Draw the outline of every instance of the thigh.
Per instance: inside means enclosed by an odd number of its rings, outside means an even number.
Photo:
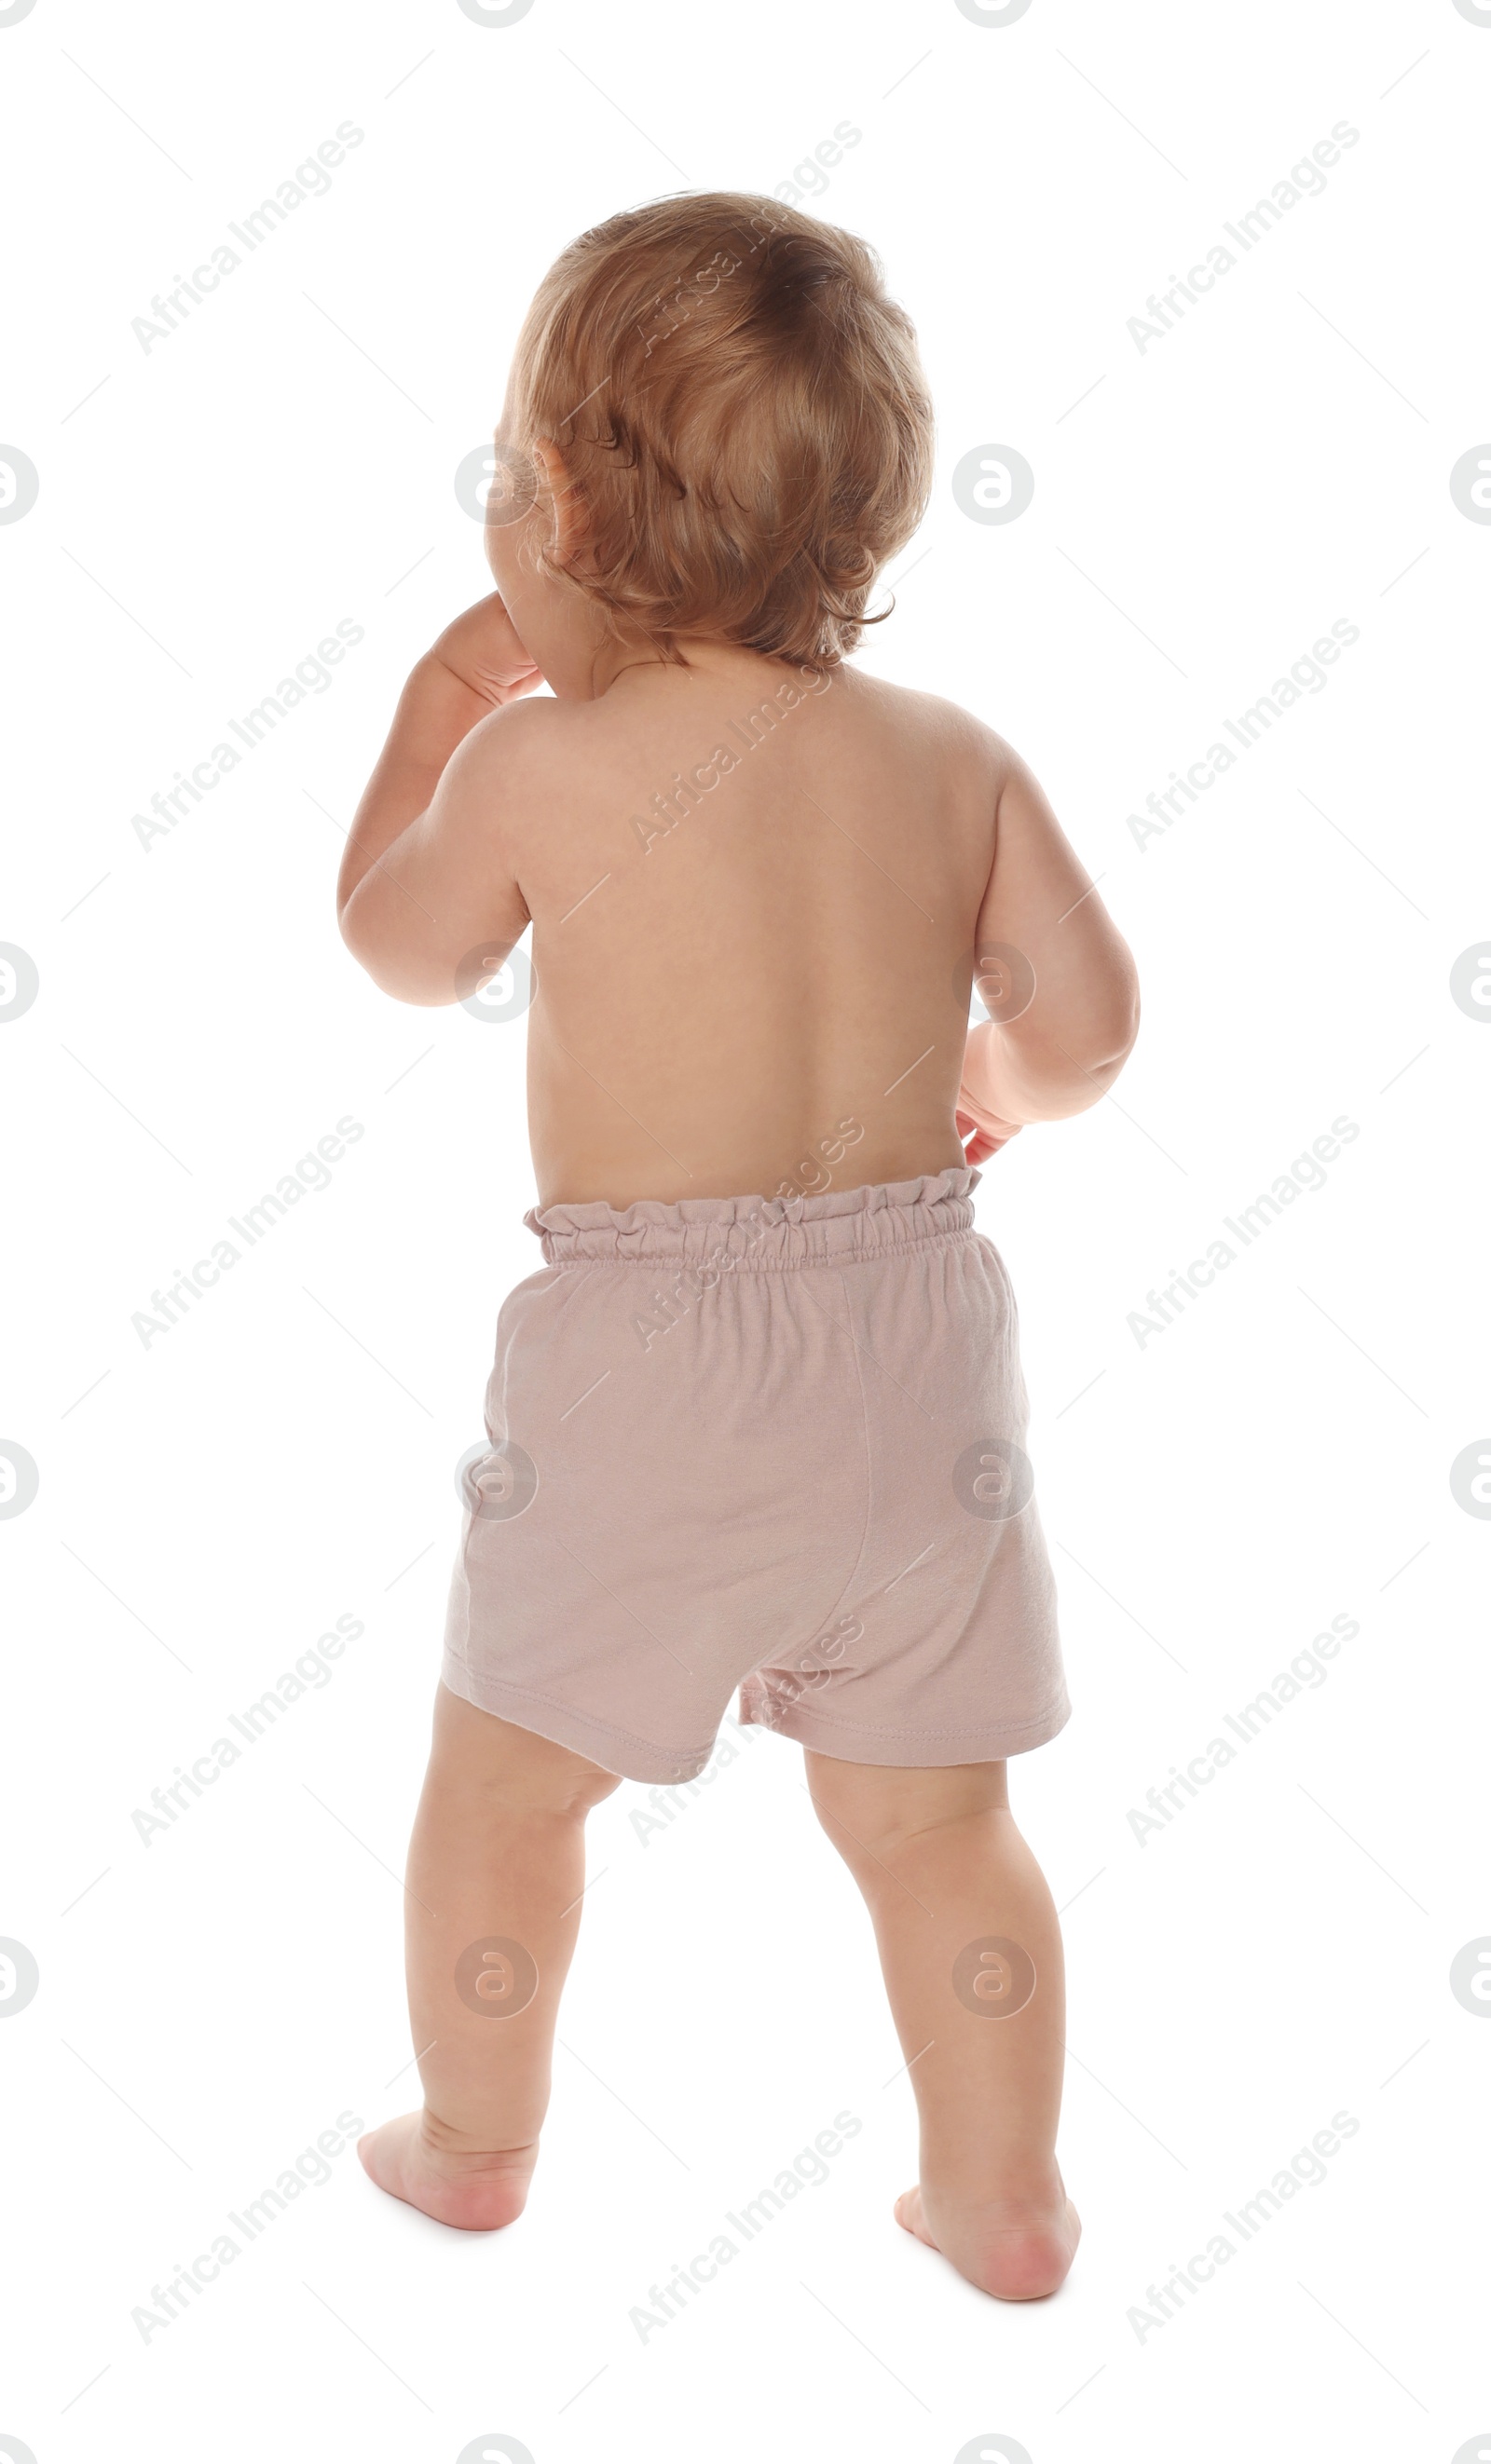
[[[621,1784],[617,1776],[575,1751],[470,1703],[442,1683],[436,1689],[430,1775],[436,1783],[496,1795],[517,1810],[579,1811],[605,1798]]]

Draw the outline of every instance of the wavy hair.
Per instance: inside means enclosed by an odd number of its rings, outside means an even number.
[[[913,536],[928,502],[933,451],[931,406],[909,317],[885,294],[881,263],[864,241],[764,196],[718,192],[666,199],[612,217],[570,243],[542,281],[518,341],[498,445],[510,476],[542,438],[558,444],[586,508],[583,545],[563,569],[537,544],[535,557],[675,661],[688,638],[724,638],[770,656],[832,666],[858,644],[876,574]]]

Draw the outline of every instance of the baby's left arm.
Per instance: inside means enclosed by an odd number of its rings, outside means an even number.
[[[412,671],[388,738],[355,817],[338,882],[338,917],[346,945],[382,989],[406,1001],[426,1005],[451,1004],[476,986],[456,978],[463,962],[479,949],[493,972],[530,920],[502,843],[501,807],[540,715],[539,706],[523,714],[511,707],[544,681],[517,635],[499,594],[493,594],[457,618]]]
[[[1140,1018],[1134,961],[1033,775],[1009,746],[999,746],[1005,775],[997,797],[992,868],[978,919],[976,967],[991,960],[997,977],[1013,961],[1029,976],[1025,990],[1012,978],[1014,1006],[1009,1018],[991,1015],[968,1031],[958,1105],[978,1132],[969,1157],[978,1162],[1025,1124],[1066,1118],[1096,1104],[1112,1085],[1134,1043]]]

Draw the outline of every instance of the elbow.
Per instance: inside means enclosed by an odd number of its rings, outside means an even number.
[[[1103,1022],[1102,1051],[1095,1067],[1108,1073],[1110,1080],[1118,1075],[1137,1042],[1141,1021],[1141,1006],[1137,975],[1130,962],[1123,984],[1115,988],[1115,998]]]
[[[1071,1117],[1095,1107],[1111,1090],[1137,1040],[1140,1019],[1137,980],[1130,970],[1126,981],[1114,985],[1112,998],[1087,1013],[1079,1031],[1058,1037],[1049,1056],[1049,1072],[1042,1092],[1046,1117]]]
[[[366,933],[359,930],[359,912],[358,893],[364,875],[347,884],[344,866],[344,876],[338,883],[336,894],[336,917],[339,934],[345,946],[359,964],[367,965],[365,952]]]
[[[1102,1092],[1117,1077],[1137,1042],[1141,1019],[1140,992],[1137,972],[1126,945],[1120,943],[1115,963],[1090,1003],[1084,1022],[1079,1065],[1086,1074],[1102,1080]]]
[[[355,891],[340,908],[338,919],[341,939],[350,955],[380,991],[408,1006],[432,1007],[453,1006],[461,995],[453,976],[434,971],[416,954],[391,943],[366,910],[361,913]]]
[[[376,953],[367,936],[358,926],[355,892],[339,901],[337,918],[339,934],[345,948],[360,967],[382,988],[379,968],[376,962]]]
[[[1086,1109],[1102,1100],[1118,1078],[1137,1040],[1140,1022],[1137,983],[1133,985],[1131,996],[1096,1024],[1086,1050],[1077,1057],[1081,1079],[1078,1109]]]
[[[459,998],[456,985],[444,979],[436,980],[395,961],[366,955],[349,942],[348,946],[364,972],[380,992],[405,1005],[425,1008],[453,1007]]]
[[[988,1022],[970,1031],[960,1101],[970,1115],[981,1101],[1002,1119],[1022,1122],[1069,1118],[1094,1108],[1109,1092],[1137,1039],[1140,1016],[1137,978],[1125,950],[1123,961],[1095,981],[1090,975],[1065,1009],[1042,1018],[1036,1005],[1006,1028]]]

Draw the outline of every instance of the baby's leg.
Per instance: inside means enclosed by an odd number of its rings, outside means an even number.
[[[364,2167],[378,2186],[448,2224],[479,2231],[507,2225],[523,2210],[548,2098],[551,2051],[559,1999],[579,1926],[586,1813],[620,1785],[616,1777],[571,1751],[472,1705],[442,1685],[436,1699],[432,1754],[411,1845],[406,1898],[407,1969],[411,2014],[425,2097],[424,2109],[385,2124],[359,2143]]]
[[[1004,2299],[1029,2299],[1055,2292],[1068,2271],[1080,2229],[1054,2159],[1064,2046],[1063,1973],[1057,1919],[1044,1878],[1011,1817],[1002,1762],[936,1769],[885,1768],[848,1763],[809,1751],[806,1758],[815,1808],[864,1894],[875,1925],[885,1980],[921,2116],[921,2180],[896,2204],[899,2222],[944,2254],[973,2284]]]

